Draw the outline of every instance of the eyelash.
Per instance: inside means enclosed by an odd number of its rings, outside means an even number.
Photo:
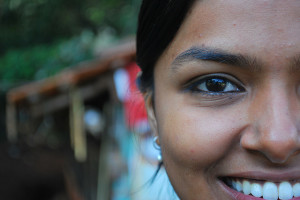
[[[188,82],[184,87],[184,91],[193,93],[194,94],[199,94],[207,96],[226,95],[245,92],[245,88],[242,86],[243,84],[235,78],[230,75],[226,74],[208,74],[210,75],[206,75],[199,77],[195,78],[189,81]],[[209,80],[211,82],[220,83],[224,85],[225,84],[224,90],[227,88],[227,89],[231,88],[232,89],[228,91],[211,91],[207,88],[208,84]]]

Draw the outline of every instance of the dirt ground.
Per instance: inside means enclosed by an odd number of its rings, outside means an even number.
[[[3,200],[67,200],[64,183],[63,170],[64,161],[62,153],[55,150],[38,147],[31,148],[20,145],[0,144],[0,199]]]

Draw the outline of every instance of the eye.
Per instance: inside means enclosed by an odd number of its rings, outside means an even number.
[[[235,82],[239,82],[237,80],[233,81],[228,78],[219,76],[207,76],[193,81],[187,89],[193,92],[212,93],[230,93],[241,92],[245,91],[241,84]]]
[[[228,80],[227,80],[223,78],[209,78],[201,82],[195,86],[195,89],[202,91],[211,92],[230,92],[239,91],[238,87],[233,83]]]

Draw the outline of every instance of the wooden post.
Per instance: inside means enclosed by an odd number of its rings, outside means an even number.
[[[17,142],[18,135],[17,134],[17,120],[16,105],[10,102],[8,102],[6,108],[6,120],[7,134],[7,138],[9,142],[13,143]]]
[[[69,112],[69,119],[70,135],[70,145],[73,150],[74,150],[74,136],[75,138],[74,134],[75,135],[74,114],[73,107],[72,94],[70,91],[70,98],[71,100]]]
[[[103,141],[100,148],[99,163],[98,179],[97,190],[97,200],[109,200],[111,190],[110,186],[111,186],[110,174],[110,170],[108,165],[109,145],[110,145],[108,140],[104,140],[106,141]]]
[[[101,141],[99,156],[98,174],[97,193],[97,200],[108,200],[110,199],[111,187],[111,169],[108,163],[109,159],[110,159],[109,154],[111,150],[113,144],[112,143],[112,138],[111,134],[114,128],[114,120],[113,105],[107,103],[104,107],[104,114],[106,115],[107,119],[104,135],[102,136]]]
[[[70,127],[71,145],[73,145],[75,157],[76,160],[80,162],[85,162],[87,158],[87,147],[86,134],[84,126],[84,121],[83,117],[84,113],[84,106],[80,92],[78,88],[75,87],[71,89],[70,94],[71,99],[70,114]]]

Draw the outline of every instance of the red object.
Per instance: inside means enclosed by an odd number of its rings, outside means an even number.
[[[136,79],[137,75],[140,71],[140,69],[137,65],[136,63],[132,63],[125,67],[125,69],[128,73],[129,83],[129,91],[128,91],[124,101],[125,113],[126,122],[128,126],[131,129],[137,129],[142,122],[144,125],[147,120],[147,115],[145,107],[144,100],[142,95],[138,89],[136,83]]]

